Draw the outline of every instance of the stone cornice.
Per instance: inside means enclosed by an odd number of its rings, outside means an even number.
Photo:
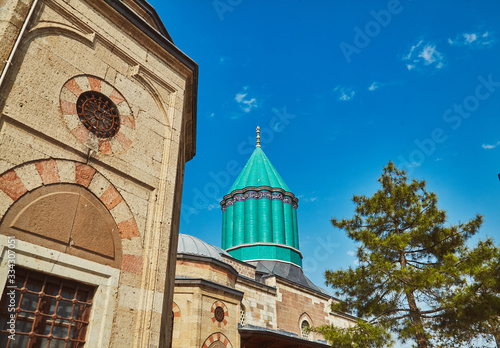
[[[233,191],[229,194],[225,195],[220,203],[223,211],[224,211],[226,207],[233,205],[235,202],[244,201],[247,199],[263,199],[280,200],[287,204],[291,204],[294,209],[297,209],[298,205],[298,200],[293,193],[284,190],[280,188],[275,188],[268,186],[261,186],[257,187],[253,186],[250,186],[243,189],[238,189]]]
[[[240,299],[243,298],[244,292],[235,289],[212,281],[200,278],[176,277],[175,282],[176,287],[179,286],[191,286],[206,287],[217,290],[222,290],[222,291],[235,296]]]

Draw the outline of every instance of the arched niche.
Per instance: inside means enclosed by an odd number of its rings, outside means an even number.
[[[82,186],[70,184],[55,184],[40,187],[27,193],[16,201],[7,212],[0,226],[0,234],[14,236],[18,239],[113,267],[120,268],[122,254],[121,241],[116,222],[102,202],[88,190]]]

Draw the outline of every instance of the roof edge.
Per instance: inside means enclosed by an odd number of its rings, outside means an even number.
[[[233,267],[229,264],[218,260],[208,256],[197,255],[186,253],[178,253],[177,256],[177,260],[182,260],[184,259],[194,261],[198,261],[212,263],[224,268],[231,272],[231,273],[237,277],[238,277],[239,274],[234,267]]]
[[[135,0],[137,4],[150,14],[160,30],[160,32],[151,26],[148,22],[132,9],[120,0],[103,0],[112,8],[127,19],[131,23],[173,56],[176,59],[192,72],[192,79],[191,83],[192,89],[191,101],[192,125],[190,130],[193,140],[191,146],[191,150],[186,157],[186,162],[192,159],[196,153],[196,141],[197,109],[198,77],[198,64],[177,47],[173,42],[156,11],[150,4],[143,0]],[[189,95],[189,91],[186,91],[186,95]]]
[[[212,281],[201,278],[181,277],[175,276],[175,285],[177,286],[181,285],[188,286],[205,286],[214,289],[223,291],[238,297],[243,298],[244,292]]]
[[[297,249],[288,245],[277,243],[256,242],[258,243],[250,243],[240,244],[236,246],[231,247],[225,250],[227,252],[238,249],[243,247],[256,246],[275,246],[285,248],[285,249],[289,249],[298,253],[302,260],[303,258],[301,252]],[[253,259],[251,260],[244,260],[244,262],[254,261],[267,260],[278,261],[275,259]],[[281,262],[290,263],[302,268],[301,266],[297,265],[294,263],[289,261],[279,260]]]

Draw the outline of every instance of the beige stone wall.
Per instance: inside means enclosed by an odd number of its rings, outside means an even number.
[[[84,1],[40,0],[1,88],[0,103],[0,217],[4,215],[20,196],[43,185],[61,182],[83,186],[99,198],[110,200],[108,189],[121,200],[109,209],[119,226],[123,253],[121,271],[115,296],[109,297],[115,307],[113,316],[108,318],[112,326],[109,347],[156,347],[169,345],[175,262],[171,262],[176,253],[179,213],[186,148],[186,123],[192,122],[185,113],[187,88],[192,82],[189,70],[102,1]],[[112,153],[104,151],[90,137],[74,131],[71,124],[74,120],[60,101],[64,93],[72,95],[62,88],[73,78],[77,83],[76,92],[94,89],[90,77],[104,81],[124,98],[133,119],[128,128],[121,124],[126,138],[110,141]],[[13,43],[11,39],[19,29],[29,5],[28,1],[8,0],[2,2],[0,14],[0,46],[3,55]],[[55,165],[51,170],[58,175],[58,181],[44,180],[46,174],[34,165],[45,160],[54,161]],[[113,96],[113,90],[101,91]],[[87,172],[79,172],[78,168],[86,168]],[[114,100],[120,107],[121,100]]]
[[[261,285],[256,282],[252,282],[244,279],[239,278],[236,285],[236,289],[244,292],[244,296],[242,303],[245,309],[245,320],[246,324],[262,327],[275,330],[277,326],[276,295],[276,290],[273,288]]]
[[[0,41],[0,71],[3,71],[10,53],[14,45],[16,37],[18,36],[33,0],[17,1],[19,0],[6,0],[1,2],[0,3],[0,38],[3,38]]]
[[[331,303],[332,299],[308,290],[291,283],[276,279],[277,295],[276,307],[277,313],[277,328],[283,330],[294,333],[301,336],[300,323],[306,318],[311,326],[317,326],[334,324],[337,326],[346,326],[350,325],[354,322],[347,318],[343,318],[336,315],[331,312]],[[311,338],[316,339],[325,339],[319,334],[313,334]]]
[[[176,274],[177,275],[195,278],[200,278],[212,281],[216,283],[234,288],[237,275],[233,273],[230,267],[226,266],[225,267],[208,261],[196,261],[188,259],[177,259]]]
[[[197,348],[202,347],[207,348],[214,340],[219,341],[226,347],[240,347],[240,340],[238,330],[239,309],[240,299],[238,297],[220,290],[212,289],[208,287],[188,286],[178,286],[175,287],[174,301],[179,308],[180,315],[174,320],[174,331],[172,345],[173,348]],[[214,317],[214,308],[219,305],[225,309],[224,321],[219,323]]]
[[[255,271],[256,267],[247,263],[238,260],[224,255],[221,255],[224,261],[230,265],[237,271],[239,275],[242,275],[248,277],[252,279],[255,279]]]

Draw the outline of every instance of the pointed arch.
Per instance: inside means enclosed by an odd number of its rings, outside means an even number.
[[[220,347],[221,343],[224,347],[229,348],[233,348],[233,346],[229,340],[225,335],[220,332],[216,332],[218,333],[214,333],[208,337],[205,341],[202,346],[202,348],[215,348],[218,342]]]

